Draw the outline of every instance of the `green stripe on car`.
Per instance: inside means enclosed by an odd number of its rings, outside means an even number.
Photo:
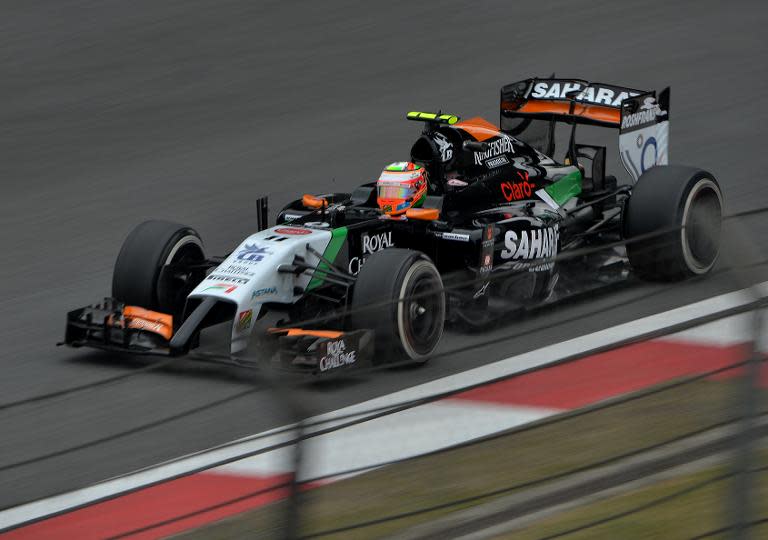
[[[347,237],[348,230],[347,227],[340,227],[332,230],[332,237],[323,254],[324,258],[332,263],[334,262]],[[315,272],[308,285],[306,290],[312,290],[323,284],[326,276],[326,271],[330,269],[325,262],[321,261],[316,268]]]
[[[562,178],[544,188],[548,195],[560,206],[564,205],[567,201],[581,193],[582,187],[582,176],[580,170],[575,170]]]

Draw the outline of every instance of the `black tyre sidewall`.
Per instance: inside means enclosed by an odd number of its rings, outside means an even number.
[[[415,362],[425,362],[432,350],[425,354],[414,354],[414,350],[408,351],[401,335],[401,325],[399,320],[403,315],[404,303],[398,301],[406,283],[406,278],[413,267],[418,264],[421,272],[430,267],[442,287],[439,273],[426,255],[415,251],[397,248],[390,248],[373,254],[366,261],[358,275],[353,293],[351,323],[356,328],[374,329],[377,355],[387,361],[396,360],[404,356]],[[442,320],[436,344],[441,337],[445,314],[445,299],[443,295],[442,300]],[[423,266],[425,262],[430,266]]]
[[[694,187],[706,180],[711,181],[717,189],[721,213],[722,211],[722,192],[716,179],[711,173],[697,168],[685,166],[656,166],[643,173],[634,188],[625,208],[623,228],[624,237],[631,241],[627,244],[627,253],[631,265],[637,274],[644,279],[665,281],[680,279],[709,271],[693,271],[686,261],[683,248],[683,231],[677,230],[637,241],[631,239],[664,230],[677,228],[682,225],[685,205]]]
[[[118,255],[114,268],[112,286],[112,297],[127,304],[170,313],[179,312],[182,306],[169,305],[168,299],[160,297],[158,287],[162,269],[171,253],[181,240],[186,239],[185,245],[195,239],[200,243],[202,256],[202,245],[198,233],[192,228],[176,223],[157,220],[151,220],[140,224],[128,235]]]

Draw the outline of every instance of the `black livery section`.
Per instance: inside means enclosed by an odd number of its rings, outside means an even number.
[[[707,171],[666,165],[669,92],[649,92],[573,79],[529,79],[502,87],[500,128],[481,118],[463,119],[444,113],[409,113],[407,118],[422,122],[422,131],[412,145],[408,159],[426,168],[429,192],[421,206],[396,217],[382,215],[377,204],[375,183],[363,184],[350,193],[307,194],[287,205],[277,214],[277,223],[299,228],[332,230],[333,252],[317,253],[313,264],[296,254],[292,263],[280,265],[276,272],[311,278],[295,286],[293,303],[266,302],[264,308],[284,314],[276,329],[280,351],[274,361],[277,366],[316,374],[341,372],[376,362],[399,360],[425,362],[436,349],[446,322],[480,329],[497,320],[509,319],[515,311],[570,295],[585,281],[602,284],[625,278],[631,268],[644,279],[676,279],[708,273],[718,257],[722,195],[716,179]],[[217,300],[208,298],[190,307],[184,294],[220,261],[203,256],[202,244],[193,229],[163,221],[140,225],[128,238],[115,268],[114,304],[76,310],[68,315],[66,343],[141,352],[184,354],[197,345],[201,327],[226,319],[250,328],[250,312],[236,313],[218,310]],[[622,157],[636,164],[636,183],[622,186],[605,170],[606,147],[579,142],[576,128],[580,123],[619,128]],[[172,335],[162,340],[144,335],[156,320],[140,311],[117,331],[113,328],[128,304],[140,299],[175,316]],[[560,162],[555,158],[555,125],[567,124],[571,136]],[[266,201],[259,200],[259,230],[266,228]],[[577,256],[562,258],[557,255],[607,245],[612,249],[579,251]],[[627,250],[616,246],[622,239],[637,239]],[[657,202],[655,194],[663,194],[664,204]]]

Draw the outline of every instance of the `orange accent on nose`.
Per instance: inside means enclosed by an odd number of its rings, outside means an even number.
[[[124,306],[123,315],[127,327],[130,328],[152,332],[161,335],[166,339],[170,339],[173,333],[173,319],[172,315],[149,310],[135,306]]]
[[[331,339],[335,339],[343,336],[343,332],[330,330],[310,330],[295,328],[271,328],[267,331],[275,334],[284,333],[288,336],[311,336]]]
[[[406,211],[405,216],[410,219],[429,221],[433,221],[439,219],[439,210],[434,208],[411,208]]]
[[[310,194],[304,194],[302,198],[302,205],[307,208],[315,209],[319,209],[323,207],[327,207],[327,200]]]

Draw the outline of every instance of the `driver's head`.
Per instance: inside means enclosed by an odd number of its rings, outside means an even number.
[[[427,178],[425,169],[421,166],[410,162],[397,162],[389,165],[384,169],[377,183],[377,198],[378,204],[384,214],[395,216],[405,213],[409,208],[419,206],[423,203],[427,193]]]

